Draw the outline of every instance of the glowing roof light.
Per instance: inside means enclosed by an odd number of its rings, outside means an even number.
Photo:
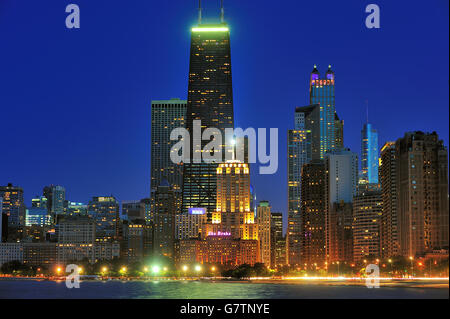
[[[196,28],[192,28],[192,32],[228,32],[229,30],[229,28],[225,27],[212,27],[198,28],[194,27]]]

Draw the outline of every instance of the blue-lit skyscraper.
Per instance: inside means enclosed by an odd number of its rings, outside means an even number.
[[[336,145],[335,110],[335,74],[331,69],[331,65],[329,66],[324,78],[320,78],[319,73],[315,65],[310,77],[310,105],[318,104],[320,107],[320,133],[318,134],[320,139],[319,143],[312,143],[312,150],[313,158],[318,158],[323,159],[326,152],[335,149]]]
[[[378,183],[378,168],[379,164],[378,147],[378,134],[376,129],[374,129],[370,123],[366,123],[363,128],[361,132],[361,182],[368,183]]]

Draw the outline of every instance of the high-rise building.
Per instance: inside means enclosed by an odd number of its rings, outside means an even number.
[[[152,199],[150,198],[145,198],[140,201],[140,207],[141,211],[140,215],[143,216],[147,224],[149,224],[153,223],[154,219],[152,207]]]
[[[193,155],[198,153],[209,141],[202,141],[200,145],[194,145],[193,134],[194,120],[201,120],[201,129],[216,128],[222,131],[222,137],[225,129],[234,127],[232,80],[231,65],[230,32],[227,24],[223,22],[219,24],[202,24],[200,18],[199,25],[191,29],[191,41],[186,126],[191,136],[191,163],[185,163],[183,177],[183,191],[182,212],[187,213],[190,208],[205,208],[208,214],[212,213],[216,207],[216,170],[218,163],[198,163],[194,161]],[[221,156],[224,162],[224,151]],[[222,141],[223,146],[228,141]]]
[[[42,227],[46,225],[51,225],[51,217],[48,213],[48,211],[46,207],[31,207],[26,209],[26,217],[25,226],[28,226],[37,225]]]
[[[66,264],[69,262],[83,260],[87,259],[90,263],[94,263],[99,260],[109,260],[119,257],[120,249],[120,244],[116,242],[98,242],[96,234],[96,221],[87,216],[61,216],[58,221],[57,230],[58,243],[56,245],[57,259],[58,263]]]
[[[142,209],[141,201],[123,201],[122,204],[122,215],[127,217],[127,219],[131,222],[133,222],[137,220],[145,220],[145,214],[144,216],[145,211],[143,210]]]
[[[95,221],[91,218],[86,216],[66,216],[63,218],[61,218],[57,226],[58,244],[77,244],[94,245],[96,238],[96,225]]]
[[[218,232],[229,233],[232,238],[247,240],[258,240],[258,228],[255,222],[255,214],[251,211],[250,202],[250,182],[249,165],[245,163],[240,163],[236,161],[219,164],[217,168],[217,202],[216,209],[212,214],[211,222],[206,223],[202,229],[205,238],[210,234],[217,234]]]
[[[270,268],[271,264],[271,254],[272,250],[271,245],[271,207],[268,201],[260,201],[257,210],[257,216],[256,221],[258,225],[258,239],[259,241],[261,262]]]
[[[39,196],[37,197],[32,199],[32,207],[43,208],[47,209],[48,207],[47,201],[48,201],[46,197],[44,196]]]
[[[169,257],[173,257],[174,253],[175,231],[176,213],[177,215],[176,206],[176,200],[174,192],[171,186],[167,180],[163,180],[161,184],[157,188],[155,193],[154,230],[154,241],[153,246],[155,254]]]
[[[302,264],[309,268],[324,267],[326,262],[325,221],[326,193],[325,176],[326,174],[324,160],[314,160],[303,166],[302,173],[302,196],[301,217],[302,221],[300,259]]]
[[[189,258],[187,252],[195,251],[197,262],[212,262],[224,264],[238,265],[243,263],[252,264],[260,261],[258,234],[258,226],[255,222],[255,215],[250,206],[250,177],[248,164],[233,160],[219,164],[216,171],[217,183],[216,209],[212,214],[211,218],[201,225],[201,240],[181,240],[179,244],[180,254],[180,260],[185,261]],[[193,214],[206,214],[205,208],[192,208],[188,210]],[[269,241],[270,239],[270,216],[269,218]],[[270,262],[270,249],[269,251],[269,264]],[[193,242],[195,242],[195,250]]]
[[[366,123],[361,131],[361,179],[363,183],[378,184],[378,167],[379,163],[378,148],[378,135],[377,130],[373,128],[372,124]]]
[[[124,229],[123,234],[123,244],[126,251],[125,255],[127,259],[128,263],[143,262],[145,258],[151,256],[153,249],[153,232],[152,225],[145,224],[143,220],[137,221],[134,223],[126,223],[123,225]]]
[[[317,125],[314,125],[313,117],[319,115],[319,105],[314,106],[296,108],[294,120],[295,120],[294,130],[288,130],[288,220],[287,239],[288,263],[291,265],[296,265],[300,263],[301,222],[300,210],[301,206],[301,170],[303,165],[310,162],[312,154],[312,134],[319,132]]]
[[[395,142],[388,142],[381,148],[379,178],[381,184],[383,204],[382,207],[383,213],[382,213],[380,234],[381,240],[381,256],[384,258],[388,258],[399,255],[400,250],[398,236],[397,195],[397,184],[396,153]]]
[[[8,223],[8,227],[17,227],[25,225],[25,208],[23,196],[23,191],[22,187],[14,186],[10,183],[6,186],[0,186],[0,197],[3,198],[2,208],[3,214],[7,214]]]
[[[181,164],[172,162],[170,156],[172,147],[177,141],[171,141],[170,136],[171,132],[177,128],[184,128],[186,124],[186,119],[187,101],[176,98],[168,100],[153,100],[151,106],[151,188],[152,196],[160,184],[166,179],[171,184],[176,197],[177,209],[180,209],[182,196],[181,195],[183,179],[183,167]]]
[[[335,115],[335,148],[339,149],[340,148],[344,148],[344,120],[340,120],[336,112]]]
[[[353,260],[358,261],[368,257],[377,258],[381,258],[381,240],[380,236],[382,212],[382,194],[377,184],[367,184],[361,186],[358,194],[354,197],[353,202]]]
[[[276,268],[280,266],[284,266],[286,263],[286,259],[285,240],[283,236],[283,217],[282,213],[276,212],[271,212],[271,228],[270,232],[271,232],[270,236],[271,240],[271,267]]]
[[[356,194],[358,182],[358,159],[356,154],[347,149],[341,149],[328,152],[325,156],[325,188],[326,199],[325,204],[325,219],[326,253],[328,262],[351,262],[353,258],[353,246],[352,223],[353,219],[352,206],[353,198]]]
[[[449,239],[448,178],[448,158],[447,149],[436,133],[425,133],[418,131],[407,133],[401,138],[396,141],[396,155],[397,202],[398,230],[401,256],[413,256],[422,255],[433,250],[448,249]]]
[[[48,210],[52,217],[56,219],[57,215],[61,215],[64,214],[65,194],[65,188],[61,186],[55,185],[51,185],[49,186],[45,186],[43,190],[43,196],[47,198],[47,206]]]
[[[324,78],[320,78],[319,72],[315,64],[311,74],[310,81],[310,105],[319,104],[319,110],[320,142],[319,149],[314,149],[316,145],[313,145],[313,158],[317,150],[321,159],[324,158],[325,153],[336,148],[335,107],[335,75],[331,68],[330,64]]]
[[[102,241],[111,241],[115,239],[119,236],[119,227],[120,223],[119,212],[119,204],[116,199],[112,196],[101,196],[97,197],[93,197],[88,206],[88,215],[95,221],[96,225],[97,240],[101,242]]]
[[[88,213],[88,205],[80,202],[74,202],[65,200],[65,215],[74,216],[86,216]]]
[[[176,240],[191,239],[197,239],[201,238],[203,225],[207,222],[206,211],[202,209],[192,209],[186,214],[176,214],[175,236]]]

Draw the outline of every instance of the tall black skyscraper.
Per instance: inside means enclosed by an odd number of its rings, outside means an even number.
[[[230,36],[228,25],[223,20],[223,9],[221,23],[217,24],[201,24],[201,8],[199,8],[199,25],[191,29],[191,42],[186,127],[191,135],[191,149],[196,148],[192,141],[193,133],[193,120],[201,120],[202,131],[210,127],[221,129],[224,137],[225,128],[234,128],[233,107],[231,61]],[[216,209],[216,173],[217,163],[193,163],[193,149],[191,155],[191,163],[184,164],[183,183],[183,191],[182,212],[186,213],[189,208],[196,207],[206,208],[208,214]],[[206,144],[210,141],[202,141],[201,150]],[[224,152],[222,152],[222,160],[224,157]]]

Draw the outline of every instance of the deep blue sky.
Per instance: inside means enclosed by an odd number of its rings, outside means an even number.
[[[196,23],[196,0],[151,1],[147,0],[112,1],[108,0],[0,0],[0,7],[0,185],[10,182],[24,187],[27,205],[35,194],[41,194],[43,185],[54,183],[66,186],[69,200],[87,202],[91,196],[113,194],[120,200],[133,200],[148,196],[150,167],[150,100],[174,97],[186,98],[189,53],[190,27]],[[448,146],[449,60],[449,0],[413,1],[309,1],[287,0],[281,1],[225,0],[226,18],[231,27],[235,120],[237,127],[279,127],[279,169],[276,175],[258,176],[253,169],[252,181],[260,199],[270,200],[274,211],[286,212],[286,131],[293,126],[293,107],[308,105],[308,79],[314,63],[322,73],[330,63],[336,73],[336,109],[345,122],[345,145],[360,153],[360,131],[365,119],[365,100],[369,100],[370,120],[379,131],[380,147],[385,141],[396,139],[411,130],[436,131]],[[365,5],[376,2],[381,7],[381,29],[365,29]],[[79,4],[81,11],[81,30],[65,29],[65,7],[70,3]],[[205,17],[218,16],[218,1],[206,1]]]

